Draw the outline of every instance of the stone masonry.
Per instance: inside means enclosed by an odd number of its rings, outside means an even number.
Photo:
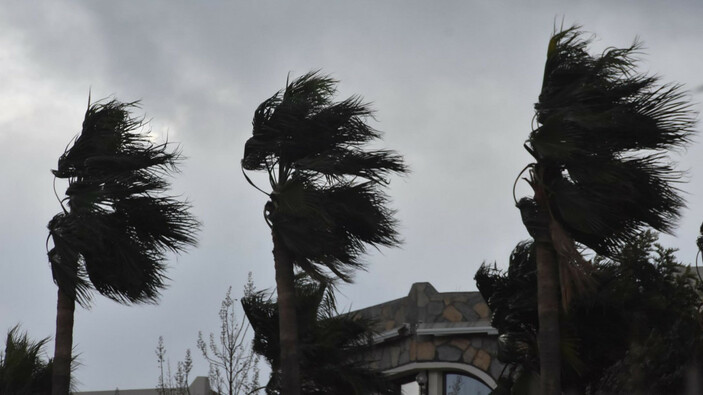
[[[414,283],[407,297],[369,307],[352,313],[374,320],[378,334],[374,339],[375,347],[363,357],[373,368],[386,371],[415,362],[450,362],[470,365],[481,370],[497,380],[504,366],[497,359],[497,333],[490,325],[490,310],[479,292],[454,292],[440,293],[429,283]]]

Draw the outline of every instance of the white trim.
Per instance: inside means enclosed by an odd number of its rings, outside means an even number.
[[[375,344],[381,343],[390,340],[394,339],[400,336],[400,335],[397,330],[393,330],[391,331],[387,331],[379,334],[372,337],[372,342]]]
[[[496,328],[489,326],[477,326],[473,327],[460,327],[438,328],[416,328],[416,335],[422,335],[445,336],[467,334],[482,334],[497,335],[498,333]],[[373,336],[372,340],[374,344],[377,344],[403,336],[410,332],[407,332],[401,335],[401,331],[405,330],[409,331],[409,325],[406,323],[399,327]]]
[[[398,376],[422,370],[461,371],[469,374],[480,380],[492,389],[495,389],[497,385],[496,381],[487,373],[472,365],[454,362],[414,362],[382,372],[389,376]]]
[[[478,327],[461,327],[439,328],[418,328],[416,331],[417,335],[427,335],[444,336],[464,334],[472,334],[483,333],[491,335],[495,335],[498,334],[498,330],[490,326],[482,326]]]

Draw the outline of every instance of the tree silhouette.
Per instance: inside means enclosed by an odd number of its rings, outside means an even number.
[[[259,358],[254,352],[247,334],[251,325],[243,318],[239,320],[235,311],[235,305],[236,299],[231,298],[231,286],[222,301],[219,313],[220,323],[220,332],[217,338],[211,332],[207,343],[204,338],[202,332],[198,333],[197,347],[201,352],[204,359],[208,361],[210,368],[209,376],[211,388],[218,394],[234,395],[239,394],[246,395],[258,392],[259,388],[259,370],[258,366]],[[254,287],[251,271],[244,289],[244,295],[251,293]]]
[[[56,215],[48,224],[49,232],[53,245],[48,254],[54,281],[58,287],[57,322],[52,393],[67,395],[69,388],[73,322],[75,302],[87,307],[93,289],[111,299],[123,304],[156,302],[165,280],[165,257],[168,252],[180,252],[196,242],[194,235],[200,224],[189,214],[189,205],[174,198],[162,195],[170,187],[164,176],[177,171],[178,151],[168,151],[168,143],[154,145],[144,132],[142,120],[131,117],[130,112],[138,103],[123,103],[113,100],[89,105],[80,134],[59,159],[57,170],[52,171],[56,178],[68,179],[68,186],[62,204],[63,212]]]
[[[44,338],[37,341],[30,339],[26,332],[20,334],[20,326],[16,325],[8,331],[4,347],[4,351],[0,351],[0,394],[47,394],[51,392],[53,363],[51,359],[43,360],[44,349],[50,338]]]
[[[524,147],[536,160],[531,166],[529,180],[534,192],[534,199],[523,199],[519,204],[526,226],[536,242],[540,339],[539,344],[543,394],[560,394],[559,327],[559,299],[566,306],[576,285],[583,283],[585,262],[578,251],[577,242],[605,256],[610,256],[647,226],[666,233],[671,230],[684,203],[673,183],[681,176],[666,159],[667,150],[684,146],[689,141],[695,116],[679,85],[659,85],[657,77],[637,73],[635,56],[639,48],[637,43],[625,49],[610,48],[597,57],[586,52],[589,42],[576,27],[557,32],[549,42],[542,89],[535,107],[537,126],[530,135]]]
[[[333,394],[344,395],[381,394],[395,394],[393,387],[382,373],[368,368],[363,361],[355,360],[354,357],[364,353],[370,345],[372,334],[372,322],[367,319],[348,314],[338,314],[332,286],[313,281],[301,273],[296,278],[295,289],[299,331],[301,335],[300,344],[301,387],[304,394]],[[280,344],[278,306],[276,302],[268,292],[251,290],[242,300],[242,305],[255,333],[253,344],[254,351],[264,357],[271,366],[271,375],[266,388],[268,394],[287,394],[281,386],[280,363]]]
[[[392,211],[386,208],[387,199],[380,188],[387,183],[386,177],[391,173],[406,173],[406,168],[400,156],[391,151],[365,149],[364,145],[382,136],[365,122],[373,113],[357,96],[338,102],[332,101],[337,81],[313,71],[287,84],[285,88],[263,102],[254,113],[252,137],[246,142],[242,164],[243,169],[267,171],[270,184],[269,200],[265,205],[265,218],[271,229],[276,277],[280,326],[282,387],[285,394],[295,395],[300,393],[298,339],[295,311],[294,268],[298,267],[321,282],[334,277],[350,282],[352,271],[364,267],[358,257],[370,246],[393,246],[399,244]]]
[[[703,332],[701,311],[703,283],[676,259],[673,249],[663,247],[657,243],[657,234],[645,230],[617,251],[612,258],[595,256],[591,275],[596,279],[594,292],[574,296],[568,312],[562,313],[560,325],[563,334],[561,344],[563,389],[565,393],[604,394],[627,393],[685,393],[686,378],[696,359],[703,357]],[[498,358],[507,365],[495,393],[523,393],[535,383],[540,368],[537,343],[538,321],[535,247],[533,242],[521,242],[512,252],[508,270],[503,272],[485,265],[476,273],[477,286],[493,312],[491,324],[499,331]]]

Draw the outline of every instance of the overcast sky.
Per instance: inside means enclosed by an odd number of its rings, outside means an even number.
[[[154,349],[162,334],[173,365],[190,347],[196,364],[191,376],[207,375],[207,366],[195,348],[198,330],[218,332],[218,307],[229,285],[238,297],[250,271],[260,289],[274,286],[270,233],[261,216],[266,197],[249,186],[241,175],[239,164],[256,105],[283,87],[289,72],[293,77],[318,68],[340,80],[339,99],[358,93],[373,104],[378,113],[373,126],[385,133],[382,145],[403,154],[413,174],[393,179],[388,191],[401,224],[399,230],[405,242],[402,248],[375,252],[367,257],[368,272],[357,274],[355,284],[341,286],[340,304],[346,309],[361,308],[406,295],[413,282],[429,281],[440,291],[476,291],[473,276],[481,263],[497,261],[503,268],[514,244],[527,237],[510,193],[515,176],[532,159],[523,149],[540,86],[547,43],[555,23],[578,23],[597,36],[594,52],[609,46],[628,46],[637,35],[646,45],[641,69],[662,75],[664,80],[681,82],[694,91],[703,84],[703,2],[606,1],[602,2],[513,2],[513,6],[490,2],[452,1],[213,1],[201,2],[169,1],[4,1],[0,7],[0,323],[0,334],[19,322],[35,338],[54,335],[56,293],[46,256],[46,223],[61,209],[52,191],[52,168],[70,140],[79,132],[90,88],[94,99],[112,95],[123,102],[140,99],[155,138],[179,143],[186,158],[172,191],[189,199],[203,226],[198,247],[170,261],[170,284],[159,305],[124,307],[97,295],[90,311],[77,307],[73,340],[82,365],[76,372],[82,390],[153,387],[159,377]],[[689,203],[675,237],[662,238],[666,245],[680,248],[679,259],[693,263],[698,228],[703,218],[703,141],[675,158],[690,172],[683,185]],[[517,195],[528,195],[529,187],[521,182]],[[56,187],[61,196],[66,185],[59,182]],[[700,89],[692,98],[701,102]]]

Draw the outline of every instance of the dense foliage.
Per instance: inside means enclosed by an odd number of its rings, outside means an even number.
[[[393,390],[381,373],[367,368],[361,363],[350,359],[351,355],[357,354],[367,348],[372,335],[371,322],[362,318],[338,313],[331,286],[318,283],[299,275],[296,279],[296,308],[299,319],[300,346],[301,394],[321,394],[358,395],[370,393],[383,394],[394,394]],[[242,299],[242,305],[255,333],[253,347],[255,352],[264,357],[271,366],[272,372],[267,387],[267,394],[281,394],[280,377],[278,306],[269,293],[262,291],[250,293]]]
[[[560,347],[565,364],[562,373],[563,390],[589,394],[610,393],[681,393],[689,371],[696,361],[703,361],[703,287],[696,276],[676,260],[674,251],[657,244],[657,235],[648,231],[636,236],[632,241],[615,251],[611,259],[598,256],[593,259],[593,276],[596,286],[590,294],[575,296],[568,312],[561,312],[562,339]],[[535,258],[533,242],[521,242],[511,255],[509,268],[506,273],[484,265],[476,275],[477,286],[493,311],[492,323],[499,331],[499,359],[508,366],[495,393],[529,393],[539,369],[536,341],[537,319]]]
[[[51,392],[52,370],[53,362],[50,358],[45,360],[44,357],[46,344],[49,342],[49,338],[44,338],[37,341],[30,339],[27,333],[20,333],[19,324],[9,330],[6,338],[4,350],[0,352],[0,394],[28,395],[33,394],[47,394]]]

